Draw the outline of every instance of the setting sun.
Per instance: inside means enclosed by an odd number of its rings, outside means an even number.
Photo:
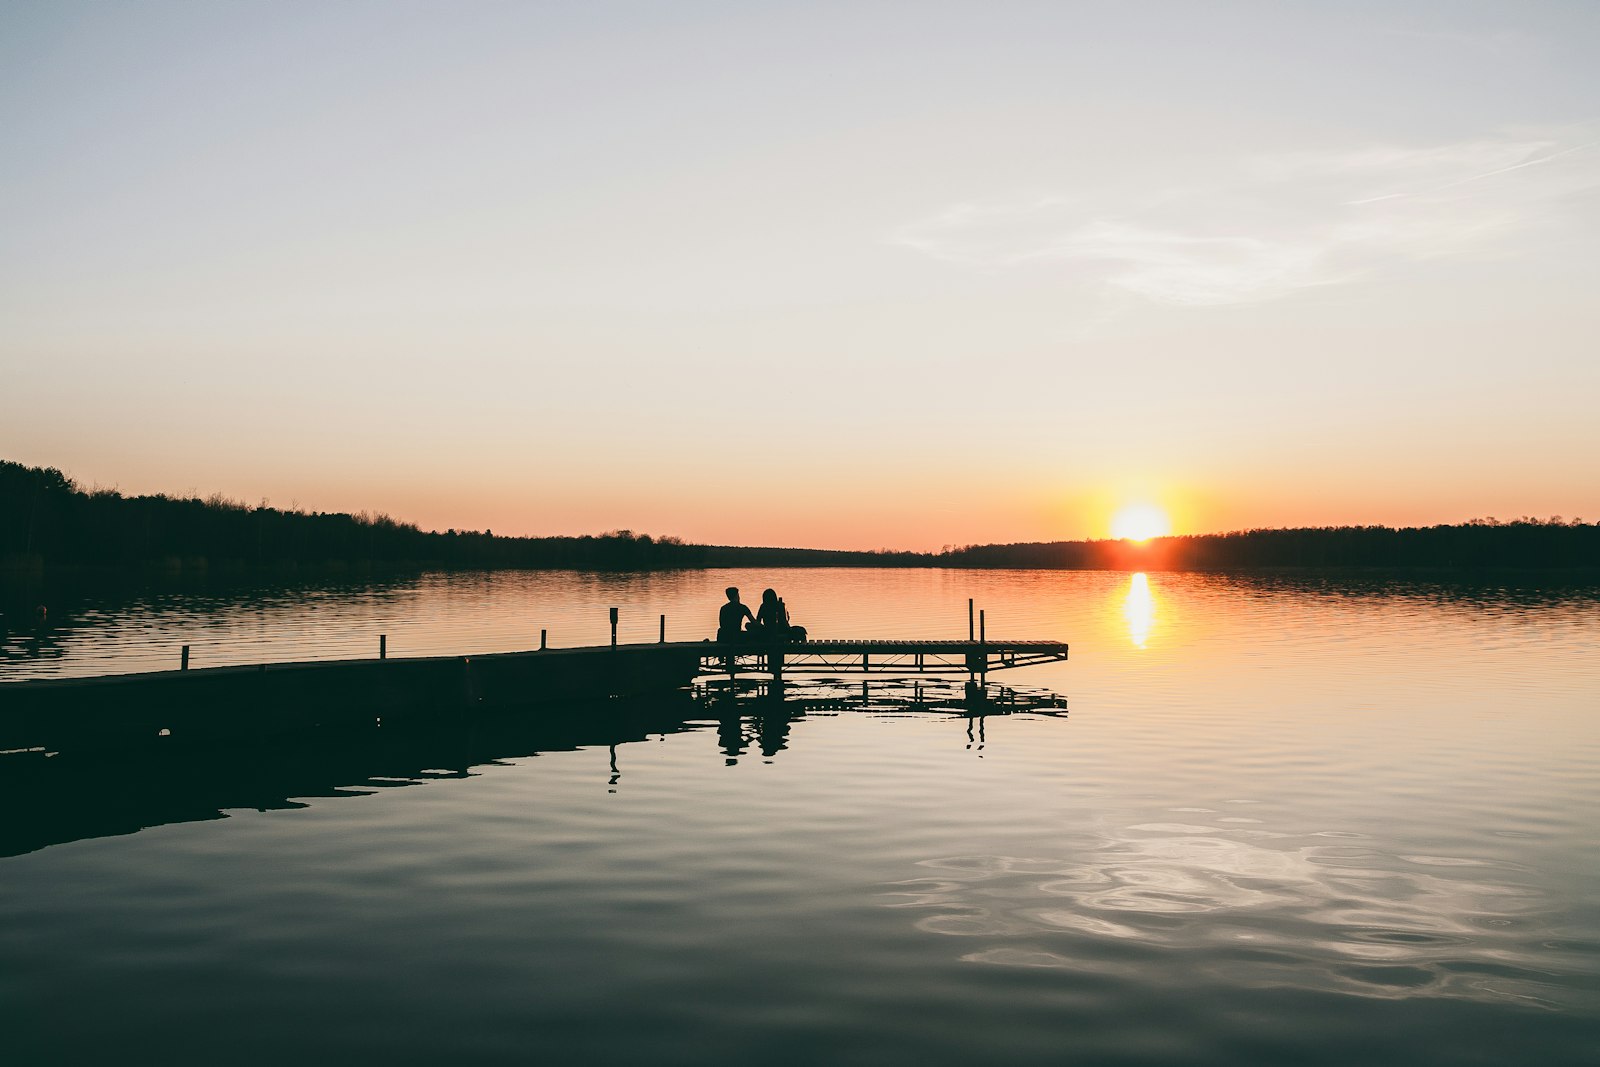
[[[1135,505],[1124,508],[1116,514],[1111,525],[1112,538],[1136,541],[1145,541],[1170,534],[1171,523],[1166,511],[1154,505]]]

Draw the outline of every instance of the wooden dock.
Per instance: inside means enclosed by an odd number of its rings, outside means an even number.
[[[769,646],[740,643],[701,643],[700,674],[759,672],[777,676],[808,675],[881,674],[890,675],[961,674],[982,678],[992,671],[1068,660],[1069,648],[1065,642],[1037,641],[992,642],[985,640],[956,641],[867,639],[810,641]]]
[[[531,707],[683,689],[699,677],[763,672],[773,678],[963,674],[979,680],[993,671],[1067,659],[1067,644],[1052,642],[846,640],[769,645],[704,641],[609,645],[465,656],[400,658],[383,655],[377,658],[201,668],[134,674],[0,683],[0,751],[91,742],[98,744],[157,738],[224,740],[322,726],[438,717],[481,707]]]

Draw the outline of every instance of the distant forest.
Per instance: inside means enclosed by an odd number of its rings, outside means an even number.
[[[946,550],[937,557],[939,566],[1040,569],[1233,570],[1280,568],[1513,569],[1572,570],[1600,568],[1600,524],[1526,517],[1505,522],[1491,517],[1459,524],[1409,528],[1364,526],[1258,529],[1217,534],[1163,537],[1144,543],[1109,540],[972,546]]]
[[[217,495],[202,499],[164,495],[125,496],[113,489],[83,489],[59,470],[0,461],[0,568],[15,571],[59,566],[193,570],[389,568],[638,570],[727,566],[928,566],[930,557],[909,553],[725,547],[687,544],[673,537],[657,538],[624,530],[596,535],[549,537],[508,537],[473,531],[428,532],[385,515],[332,513],[249,505]]]
[[[1259,568],[1591,569],[1600,566],[1600,524],[1524,517],[1506,522],[1491,518],[1425,528],[1341,527],[1252,530],[1218,534],[1158,538],[1146,543],[1106,540],[954,547],[937,553],[847,551],[698,545],[626,531],[572,537],[508,537],[473,531],[428,532],[384,515],[331,513],[248,505],[222,497],[126,496],[112,489],[83,489],[59,470],[0,461],[0,569],[16,572],[71,567],[191,571],[267,569],[422,568],[481,569],[524,568],[628,571],[736,566],[883,566],[1053,569],[1236,570]]]

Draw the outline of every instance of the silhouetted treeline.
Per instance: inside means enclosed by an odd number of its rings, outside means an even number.
[[[939,565],[932,554],[889,550],[862,551],[769,547],[718,546],[696,546],[703,552],[704,567],[784,567],[807,566],[927,567]]]
[[[1224,570],[1274,567],[1467,568],[1579,569],[1600,566],[1600,524],[1525,517],[1511,521],[1480,519],[1461,524],[1411,528],[1364,526],[1258,529],[1228,533],[1157,538],[1144,543],[1110,540],[971,546],[946,550],[938,556],[942,565],[991,568]]]
[[[621,570],[750,566],[848,566],[1220,570],[1270,567],[1475,568],[1574,569],[1600,567],[1600,524],[1526,517],[1506,522],[1491,519],[1423,528],[1339,527],[1252,530],[1221,534],[1158,538],[1144,544],[1112,540],[967,546],[934,553],[708,546],[620,531],[594,536],[525,538],[461,531],[430,532],[383,515],[311,512],[250,505],[216,496],[204,499],[156,495],[126,497],[111,489],[82,490],[59,470],[0,461],[0,564],[11,569],[68,566],[177,569],[280,568],[343,566]]]
[[[216,495],[205,499],[159,495],[125,496],[111,489],[83,490],[59,470],[0,461],[0,565],[22,570],[46,566],[153,567],[177,570],[348,566],[626,570],[755,565],[820,566],[928,564],[928,557],[913,554],[704,546],[621,531],[592,536],[525,538],[464,531],[428,532],[385,515],[328,513],[248,505]]]

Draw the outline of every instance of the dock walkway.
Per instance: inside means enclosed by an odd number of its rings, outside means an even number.
[[[701,674],[736,673],[752,671],[781,675],[899,674],[965,674],[982,677],[991,671],[1068,660],[1069,646],[1063,642],[1041,641],[962,641],[865,639],[807,641],[768,646],[739,643],[702,642],[700,648]]]
[[[391,657],[214,667],[83,678],[58,678],[0,683],[0,750],[56,745],[69,740],[183,736],[216,738],[380,719],[430,717],[484,706],[523,707],[668,691],[689,687],[697,677],[762,672],[776,679],[793,676],[966,674],[979,679],[991,671],[1067,659],[1067,644],[1055,642],[845,640],[763,645],[707,641],[620,644],[461,656]]]

